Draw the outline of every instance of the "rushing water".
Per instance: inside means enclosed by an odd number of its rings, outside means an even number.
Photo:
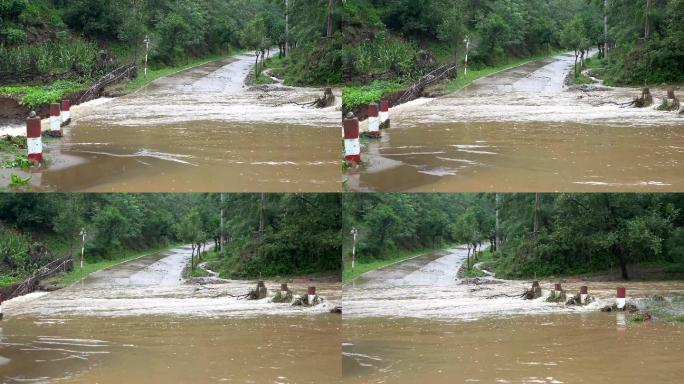
[[[300,383],[329,382],[340,378],[340,338],[341,316],[328,313],[332,307],[340,304],[341,292],[339,282],[296,280],[287,283],[295,294],[305,294],[307,285],[316,285],[318,294],[325,299],[324,303],[312,308],[293,307],[288,304],[269,303],[269,299],[250,301],[238,298],[255,287],[255,282],[213,279],[206,280],[203,284],[191,284],[180,277],[191,256],[188,246],[137,259],[91,275],[82,282],[52,293],[35,293],[8,301],[3,304],[5,319],[0,325],[0,375],[2,382],[133,383],[239,382],[250,383]],[[279,281],[265,281],[267,288],[272,292],[280,288]]]
[[[244,81],[253,64],[254,55],[241,55],[236,57],[203,65],[156,81],[136,93],[115,99],[99,100],[72,108],[73,124],[65,130],[65,138],[59,141],[45,140],[50,165],[46,171],[33,173],[31,183],[37,190],[142,192],[197,191],[280,191],[334,192],[340,190],[339,173],[339,140],[335,134],[339,121],[338,106],[318,110],[305,105],[322,95],[322,89],[285,87],[281,85],[246,87]],[[0,172],[0,178],[7,178],[10,170]],[[17,170],[10,171],[25,176]]]
[[[596,302],[583,307],[573,307],[546,302],[543,298],[531,301],[520,299],[520,294],[532,284],[528,281],[510,281],[486,277],[474,284],[457,278],[457,271],[466,258],[467,249],[456,248],[426,255],[363,275],[344,287],[343,301],[345,310],[342,335],[344,383],[412,383],[420,381],[434,383],[471,382],[532,383],[623,382],[676,382],[684,372],[681,360],[684,339],[681,326],[670,325],[664,322],[629,323],[626,313],[600,313],[599,307],[614,303],[615,289],[618,285],[627,287],[628,301],[645,308],[653,294],[665,295],[665,306],[679,306],[673,295],[684,295],[684,281],[616,282],[592,282],[576,280],[563,282],[563,289],[572,294],[578,292],[581,285],[587,285]],[[546,296],[554,281],[540,281]],[[674,313],[684,313],[684,308],[673,308]]]
[[[394,108],[391,112],[392,128],[383,132],[383,140],[369,143],[362,154],[367,163],[362,170],[354,169],[346,173],[351,189],[363,191],[572,191],[678,191],[684,189],[684,176],[680,170],[684,157],[684,120],[675,113],[624,107],[639,91],[621,88],[593,87],[582,89],[564,87],[563,81],[572,64],[572,57],[560,56],[550,60],[531,63],[481,79],[460,91],[437,99],[422,99]],[[661,90],[654,90],[654,96],[659,103]]]

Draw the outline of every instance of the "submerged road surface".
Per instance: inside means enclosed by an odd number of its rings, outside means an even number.
[[[190,248],[184,247],[140,258],[91,275],[83,281],[63,290],[47,294],[31,294],[4,303],[5,320],[0,323],[0,376],[3,383],[35,382],[42,383],[156,383],[221,382],[298,383],[328,382],[340,379],[340,338],[341,317],[327,313],[333,305],[339,305],[341,294],[338,283],[316,283],[319,292],[328,302],[308,310],[270,302],[266,299],[255,301],[239,300],[228,295],[242,295],[255,286],[253,282],[220,280],[207,284],[189,284],[180,277],[190,257]],[[297,293],[306,293],[306,282],[288,284]],[[266,281],[268,290],[279,288],[279,283]]]
[[[499,280],[491,277],[483,278],[488,284],[475,285],[456,278],[458,269],[465,260],[467,250],[457,248],[423,256],[363,275],[344,287],[343,362],[343,383],[413,383],[418,382],[443,383],[465,382],[500,383],[567,383],[590,382],[614,383],[637,382],[677,382],[683,373],[681,363],[684,341],[681,327],[662,323],[629,323],[624,313],[596,313],[600,305],[611,303],[616,283],[588,283],[590,294],[596,297],[598,302],[582,308],[571,309],[559,304],[546,303],[543,299],[528,301],[514,297],[530,286],[530,282]],[[684,293],[684,281],[668,282],[628,283],[630,300],[640,303],[640,299],[655,293],[670,295]],[[574,293],[582,283],[567,283],[563,288]],[[551,282],[541,282],[543,288],[550,287]]]
[[[66,129],[65,137],[60,143],[47,141],[48,157],[51,163],[46,171],[33,173],[31,183],[38,190],[139,192],[200,191],[204,192],[283,191],[339,192],[339,141],[334,128],[339,125],[339,106],[319,109],[304,105],[323,95],[323,89],[289,87],[278,84],[249,87],[244,82],[254,64],[254,54],[245,54],[202,65],[155,81],[138,92],[115,99],[101,99],[72,108],[73,125]]]
[[[599,86],[567,87],[563,81],[571,69],[575,58],[570,55],[562,55],[547,60],[529,63],[476,81],[464,89],[440,98],[415,100],[391,110],[392,129],[383,132],[383,140],[369,143],[362,154],[368,162],[363,169],[349,170],[346,174],[350,188],[359,191],[491,191],[532,192],[549,191],[680,191],[684,186],[684,175],[680,170],[684,160],[684,119],[673,112],[660,112],[653,108],[639,109],[620,106],[639,94],[639,90]],[[653,93],[657,104],[665,93],[659,89]]]

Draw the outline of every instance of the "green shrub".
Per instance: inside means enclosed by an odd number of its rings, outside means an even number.
[[[345,108],[350,109],[363,105],[379,101],[383,96],[401,90],[403,86],[399,83],[395,82],[376,80],[369,85],[360,87],[343,87],[343,104]]]
[[[23,30],[9,27],[11,28],[6,28],[0,31],[0,41],[3,41],[9,45],[12,46],[23,44],[26,41],[27,37],[26,33]]]
[[[0,229],[0,271],[6,275],[21,275],[27,271],[29,259],[29,239],[24,235],[13,233]]]

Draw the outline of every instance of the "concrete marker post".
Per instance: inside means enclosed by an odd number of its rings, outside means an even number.
[[[27,139],[27,158],[36,165],[43,162],[43,157],[41,121],[40,117],[36,116],[35,112],[31,112],[31,117],[27,118],[27,131],[26,135]]]
[[[311,306],[313,306],[316,295],[316,288],[315,286],[311,286],[309,287],[308,288],[308,295],[307,300],[308,298],[308,304]]]
[[[71,104],[71,100],[65,99],[61,101],[61,125],[62,127],[67,126],[70,124],[71,120],[70,110]]]
[[[359,122],[357,118],[353,118],[351,119],[344,119],[343,123],[344,133],[345,159],[346,162],[351,165],[356,165],[361,163],[360,148],[360,141],[359,137],[360,135]]]
[[[389,105],[388,101],[383,99],[380,103],[380,110],[379,114],[380,118],[380,129],[389,129],[390,127],[389,109]]]
[[[556,283],[555,286],[554,290],[554,294],[557,298],[558,297],[562,294],[562,287],[560,283]]]
[[[368,104],[368,136],[371,138],[381,138],[380,127],[379,109],[378,104]]]
[[[288,288],[287,283],[281,283],[281,295],[282,297],[286,297],[288,293],[289,289]]]
[[[617,290],[616,301],[616,305],[618,309],[624,309],[626,302],[626,288],[622,287],[618,287]]]
[[[52,103],[50,106],[50,126],[49,135],[55,137],[62,137],[61,124],[61,112],[59,103]]]
[[[580,303],[584,305],[588,296],[588,287],[586,286],[581,286],[580,289]]]

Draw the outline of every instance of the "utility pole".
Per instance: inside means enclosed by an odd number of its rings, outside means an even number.
[[[289,53],[289,0],[285,0],[285,57],[287,57]]]
[[[351,269],[352,267],[352,272],[354,272],[355,266],[355,252],[357,241],[358,230],[355,228],[353,228],[351,232],[351,233],[353,237],[352,258],[352,262]]]
[[[149,36],[146,35],[145,40],[144,38],[145,50],[145,61],[144,74],[144,78],[147,78],[148,66],[148,61],[149,47],[150,41]]]
[[[609,45],[608,38],[608,0],[604,0],[604,58],[607,58],[608,54]]]
[[[220,206],[221,204],[220,211],[220,238],[219,242],[220,252],[221,257],[225,256],[224,247],[224,193],[220,193]]]
[[[497,192],[495,199],[496,199],[495,222],[495,250],[498,251],[499,249],[499,245],[501,240],[500,237],[500,212],[501,198],[501,194]]]
[[[83,274],[84,258],[84,253],[86,238],[87,234],[85,228],[82,228],[80,234],[82,238],[82,249],[80,263],[80,271],[81,275]]]
[[[471,41],[469,36],[466,36],[464,40],[465,46],[465,58],[464,73],[464,77],[467,78],[468,60],[468,58],[470,46]]]

